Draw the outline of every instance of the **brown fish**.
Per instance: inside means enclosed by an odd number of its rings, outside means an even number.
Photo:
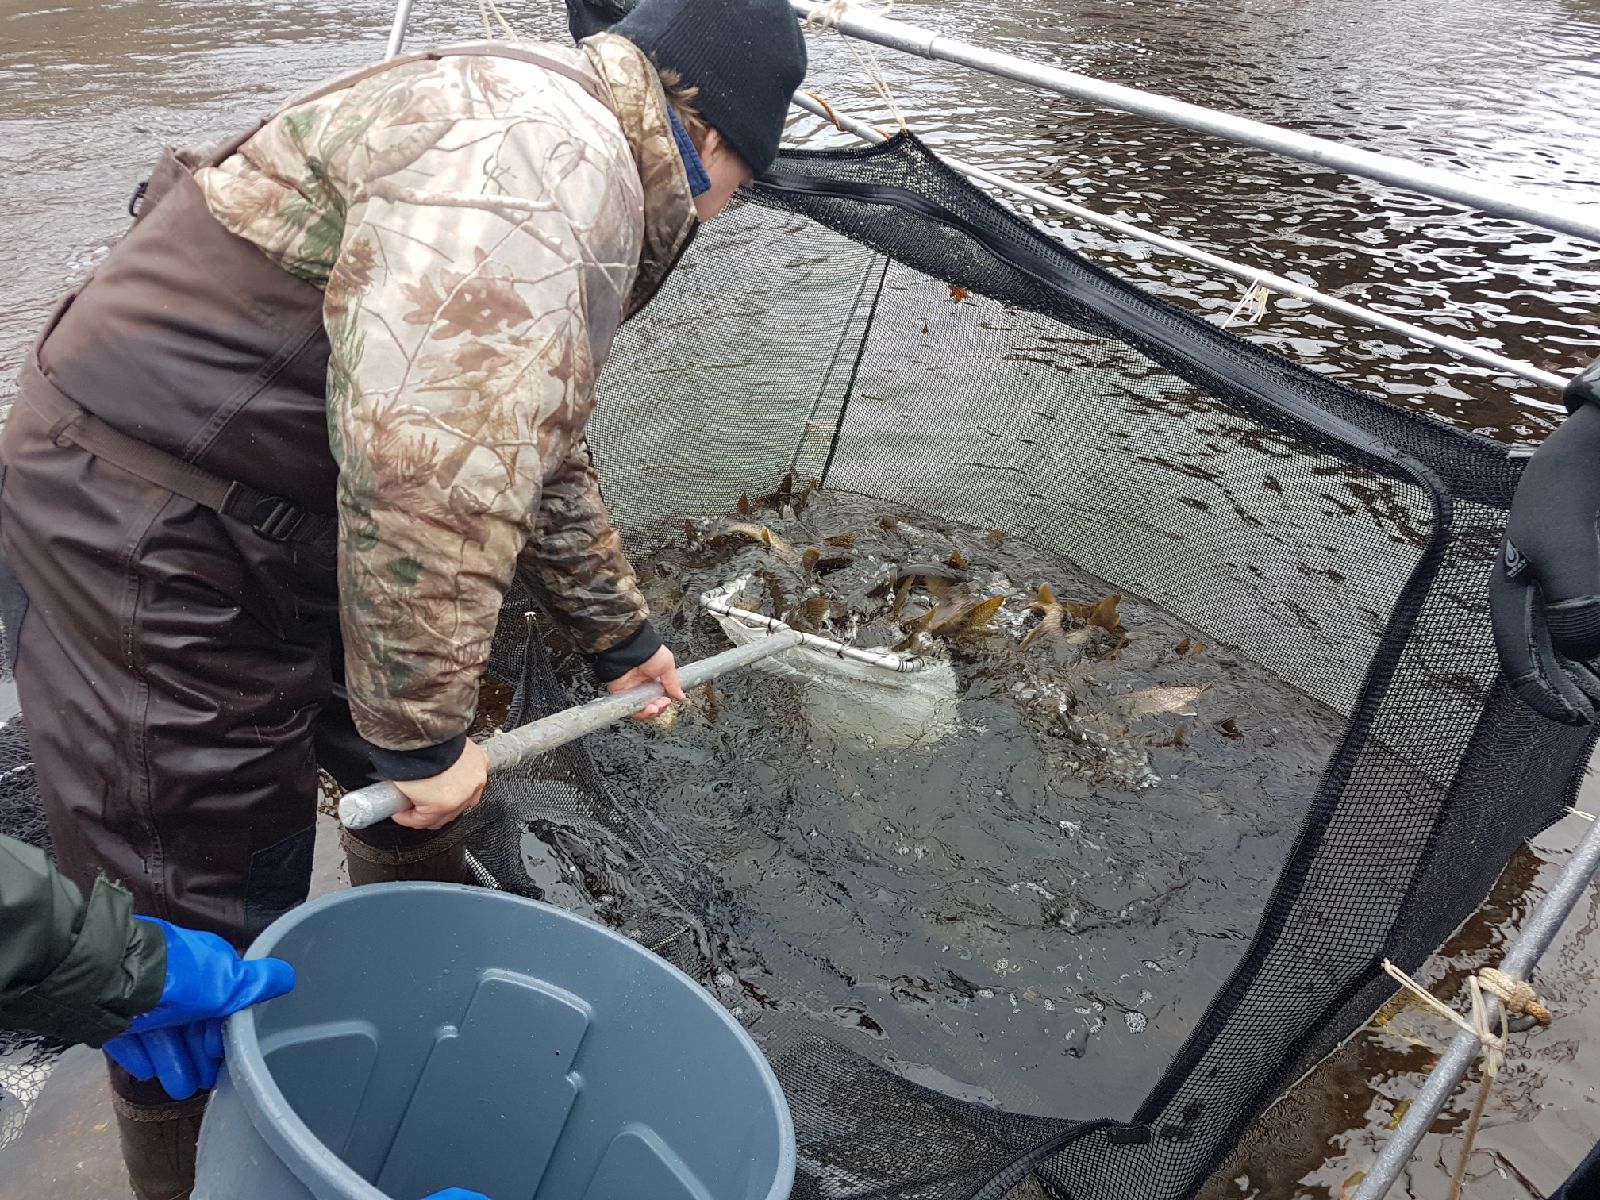
[[[896,582],[903,579],[936,580],[953,583],[962,583],[967,581],[968,575],[964,568],[947,563],[923,562],[910,562],[897,565],[894,575]]]
[[[1066,606],[1068,613],[1076,620],[1084,624],[1097,626],[1111,633],[1119,635],[1124,634],[1125,630],[1121,624],[1118,606],[1121,599],[1120,594],[1112,594],[1091,605],[1082,605],[1069,602]]]
[[[815,631],[829,615],[831,606],[827,596],[818,595],[809,597],[800,603],[789,618],[790,624],[795,624],[804,631]]]
[[[929,614],[929,632],[938,637],[957,637],[962,636],[987,623],[1003,605],[1003,597],[991,597],[983,599],[967,599],[943,603]]]
[[[913,586],[913,579],[908,578],[898,581],[894,588],[893,598],[888,610],[891,616],[898,616],[902,610],[905,602]]]
[[[1041,618],[1022,639],[1019,647],[1026,649],[1041,639],[1059,638],[1063,635],[1065,622],[1068,616],[1066,608],[1058,600],[1048,584],[1041,583],[1035,599],[1029,606],[1030,610],[1040,614]]]
[[[792,564],[800,564],[801,556],[792,545],[764,525],[746,522],[728,522],[706,536],[705,543],[712,545],[733,541],[746,541],[766,545],[779,558]]]

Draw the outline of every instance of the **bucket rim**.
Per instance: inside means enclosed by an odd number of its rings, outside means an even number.
[[[706,988],[675,965],[613,929],[557,906],[503,891],[468,885],[411,881],[340,889],[304,903],[275,919],[251,944],[243,956],[246,960],[269,957],[289,932],[329,909],[379,894],[426,891],[465,894],[478,898],[474,902],[531,905],[560,920],[605,937],[629,953],[639,955],[693,989],[752,1059],[777,1118],[780,1147],[773,1183],[763,1200],[786,1200],[792,1192],[797,1165],[795,1129],[788,1100],[768,1058],[748,1032]],[[237,1011],[224,1022],[225,1054],[222,1070],[256,1131],[302,1184],[319,1194],[330,1184],[345,1190],[355,1200],[392,1200],[389,1196],[357,1173],[306,1126],[282,1093],[265,1062],[256,1025],[255,1006]]]

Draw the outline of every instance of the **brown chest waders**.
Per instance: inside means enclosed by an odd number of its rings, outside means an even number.
[[[347,787],[373,782],[371,765],[343,699],[336,574],[335,486],[338,473],[327,442],[324,388],[329,354],[319,289],[291,276],[212,218],[191,172],[232,155],[244,136],[204,159],[168,152],[138,196],[135,224],[82,286],[60,304],[24,368],[17,402],[1,436],[0,603],[58,863],[86,890],[101,871],[129,886],[140,912],[215,932],[241,948],[308,893],[320,765]],[[112,1079],[124,1152],[139,1200],[172,1200],[189,1192],[202,1100],[170,1103],[155,1082],[140,1083],[112,1064]],[[384,822],[348,844],[353,881],[464,877],[461,830],[415,831]],[[595,89],[596,82],[535,51],[488,45],[447,51],[528,59]],[[393,62],[330,85],[329,92]]]

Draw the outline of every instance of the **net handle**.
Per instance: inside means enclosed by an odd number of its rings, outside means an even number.
[[[533,722],[495,734],[482,743],[491,772],[503,771],[630,716],[665,694],[660,683],[650,683],[570,708]],[[805,637],[798,631],[784,630],[682,667],[678,673],[681,686],[686,690],[801,645]],[[382,782],[347,793],[339,802],[339,817],[344,828],[363,829],[412,807],[392,782]]]

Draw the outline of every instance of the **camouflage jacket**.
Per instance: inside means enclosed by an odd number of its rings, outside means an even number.
[[[416,751],[456,740],[470,720],[500,603],[519,563],[534,575],[582,647],[594,654],[642,638],[647,608],[603,506],[584,436],[599,373],[620,322],[653,293],[694,229],[693,208],[659,80],[645,56],[620,36],[600,35],[576,50],[539,46],[597,79],[602,104],[574,80],[523,60],[452,55],[397,65],[278,113],[223,163],[194,176],[217,219],[292,273],[324,289],[330,356],[327,393],[330,444],[339,467],[339,580],[347,685],[358,729],[376,747]]]

